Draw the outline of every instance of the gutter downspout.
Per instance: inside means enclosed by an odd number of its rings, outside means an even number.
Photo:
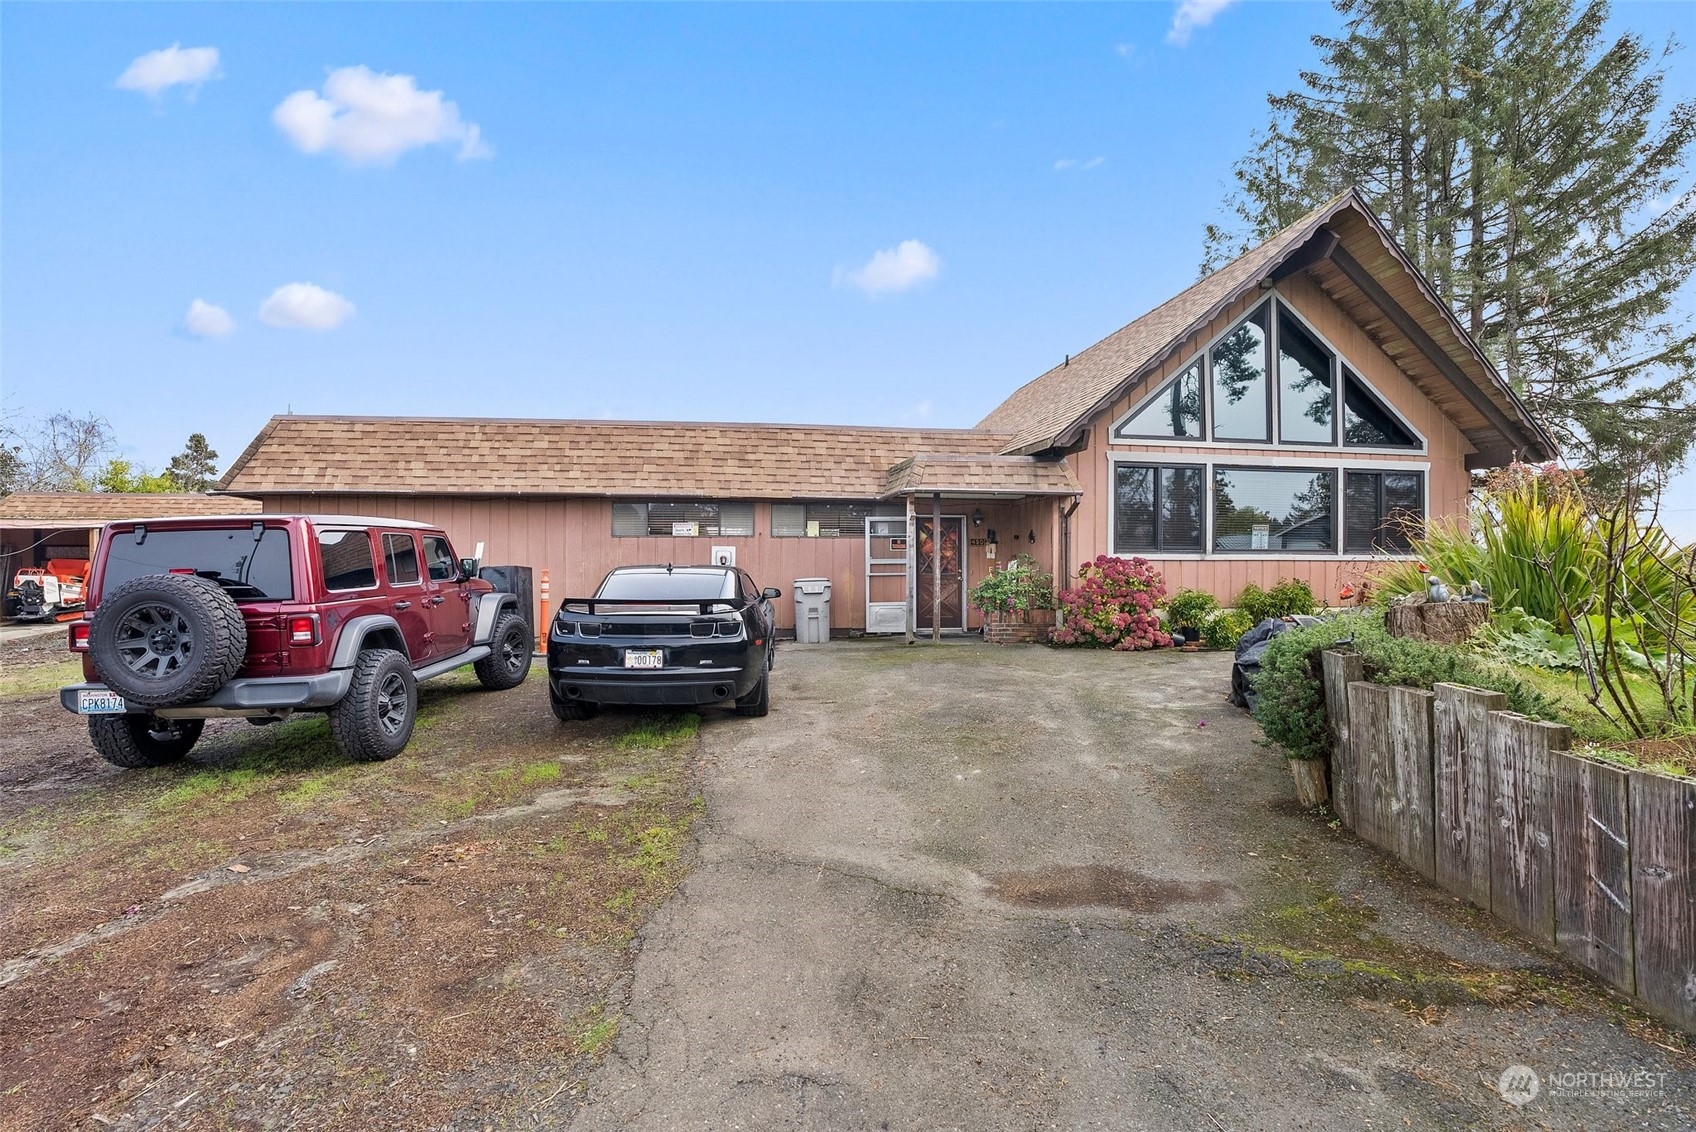
[[[1060,555],[1061,567],[1061,577],[1063,584],[1069,584],[1071,576],[1070,566],[1071,540],[1071,518],[1081,503],[1081,497],[1075,497],[1069,507],[1061,511],[1061,551]]]

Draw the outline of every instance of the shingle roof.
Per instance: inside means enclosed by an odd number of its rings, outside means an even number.
[[[143,493],[15,493],[0,499],[0,525],[16,528],[29,526],[48,527],[62,524],[68,527],[93,527],[124,519],[177,516],[257,513],[262,509],[258,501],[230,495]]]
[[[1081,353],[1021,387],[981,421],[978,427],[1015,434],[1006,452],[1035,452],[1070,443],[1074,430],[1103,409],[1128,386],[1270,274],[1324,228],[1339,222],[1347,234],[1343,241],[1363,250],[1370,244],[1377,270],[1395,278],[1395,290],[1419,307],[1417,318],[1435,331],[1443,350],[1533,446],[1547,449],[1541,459],[1553,455],[1554,442],[1528,412],[1356,193],[1351,190],[1338,195],[1279,233]],[[1417,384],[1449,411],[1478,447],[1497,446],[1497,429],[1483,420],[1446,379],[1423,372],[1409,372]],[[1366,328],[1387,351],[1424,370],[1395,331],[1374,325]],[[1357,318],[1368,313],[1350,309]]]
[[[921,453],[890,468],[884,496],[924,493],[1010,495],[1077,495],[1082,493],[1077,480],[1066,463],[1023,456],[994,456]]]
[[[221,485],[227,490],[263,494],[324,492],[579,495],[639,497],[870,499],[882,493],[890,466],[919,452],[993,455],[1014,438],[999,431],[660,422],[287,416],[274,417],[229,469]]]

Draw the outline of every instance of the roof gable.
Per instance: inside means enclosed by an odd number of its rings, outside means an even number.
[[[1540,459],[1554,456],[1555,445],[1361,199],[1353,190],[1342,194],[1136,320],[1019,389],[981,421],[979,427],[1016,435],[1006,452],[1029,453],[1070,446],[1095,417],[1245,294],[1297,271],[1306,271],[1459,426],[1478,450],[1502,461],[1520,454]]]

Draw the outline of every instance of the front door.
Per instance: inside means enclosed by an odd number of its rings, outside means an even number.
[[[935,596],[940,582],[940,624],[943,629],[965,629],[965,597],[963,517],[945,516],[941,518],[940,538],[932,517],[917,517],[916,575],[916,598],[915,623],[918,628],[928,630],[935,626]],[[933,572],[933,563],[940,566],[940,579]]]
[[[465,584],[457,580],[459,568],[450,545],[442,536],[425,535],[421,538],[425,570],[425,604],[432,637],[431,655],[438,658],[450,656],[467,648],[470,644],[472,627],[469,606],[469,592]]]

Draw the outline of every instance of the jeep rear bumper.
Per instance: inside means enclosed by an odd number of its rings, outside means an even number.
[[[130,714],[152,714],[168,719],[239,717],[281,712],[327,708],[344,698],[352,678],[352,669],[340,669],[312,676],[260,678],[238,678],[227,683],[206,700],[193,704],[154,709],[135,706],[129,708]],[[78,693],[85,691],[106,692],[110,688],[100,683],[82,683],[61,688],[61,704],[67,711],[77,714]]]

